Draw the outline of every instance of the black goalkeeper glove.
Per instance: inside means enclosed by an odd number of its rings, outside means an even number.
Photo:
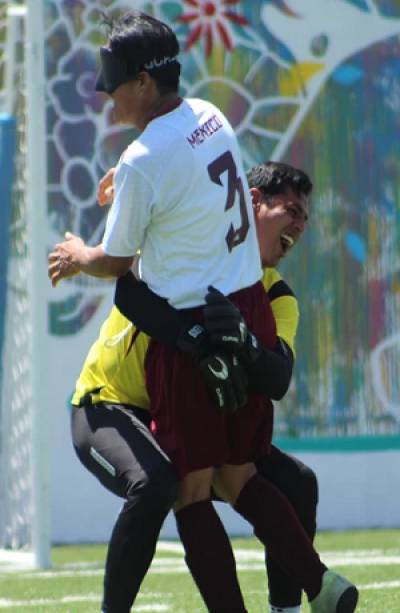
[[[261,348],[258,340],[248,329],[245,321],[238,308],[225,296],[218,290],[211,286],[205,298],[206,304],[203,309],[204,317],[204,326],[211,342],[214,345],[224,352],[235,353],[246,366],[257,360],[260,354]]]
[[[233,354],[225,354],[221,352],[209,354],[199,362],[199,367],[202,373],[209,391],[220,410],[233,412],[244,406],[247,402],[247,385],[248,379],[245,371],[240,364],[238,358]]]
[[[234,412],[247,403],[247,385],[248,381],[246,373],[240,364],[238,358],[234,354],[221,351],[212,347],[204,327],[199,324],[193,324],[183,329],[177,340],[176,346],[181,351],[191,354],[197,363],[203,375],[208,390],[220,411]]]
[[[278,339],[273,349],[267,349],[260,343],[255,335],[250,332],[240,312],[232,302],[216,289],[210,287],[206,298],[206,304],[204,308],[204,325],[211,341],[224,353],[233,352],[239,359],[240,363],[245,369],[249,379],[248,390],[253,393],[265,395],[269,398],[279,401],[287,391],[291,380],[293,365],[293,354],[290,348],[282,339]]]
[[[203,326],[192,323],[188,317],[182,312],[173,308],[166,299],[162,298],[150,290],[145,283],[136,279],[130,271],[116,282],[115,303],[122,314],[134,323],[136,327],[157,340],[193,356],[203,373],[208,390],[219,408],[226,411],[233,411],[247,403],[247,376],[236,360],[232,360],[232,355],[225,355],[210,344]],[[222,362],[226,368],[228,373],[226,377],[226,370],[222,366]]]

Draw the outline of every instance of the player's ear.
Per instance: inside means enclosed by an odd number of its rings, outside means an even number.
[[[138,83],[141,92],[145,92],[148,88],[150,86],[152,79],[148,72],[144,71],[140,71],[142,72],[139,72],[136,79]]]
[[[259,209],[262,201],[262,193],[258,188],[254,187],[250,188],[250,192],[252,201],[253,208],[256,213]]]

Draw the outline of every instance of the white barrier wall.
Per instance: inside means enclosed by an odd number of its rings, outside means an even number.
[[[318,529],[326,530],[400,527],[400,450],[377,452],[321,453],[302,453],[297,456],[314,469],[318,477],[320,489],[320,499],[318,509]],[[117,498],[105,491],[74,457],[70,457],[66,468],[67,480],[54,484],[53,497],[53,521],[52,534],[53,542],[92,542],[108,540],[113,523],[121,504]],[[219,503],[218,509],[230,535],[251,535],[250,525],[242,519],[225,504]],[[173,516],[168,516],[161,535],[165,538],[175,538],[177,535]]]
[[[317,473],[320,484],[320,498],[318,518],[319,529],[338,529],[400,527],[400,449],[383,451],[336,453],[305,453],[301,455],[302,460],[312,466]]]

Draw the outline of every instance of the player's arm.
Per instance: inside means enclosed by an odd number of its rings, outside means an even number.
[[[61,279],[73,276],[81,272],[94,276],[103,277],[117,277],[123,275],[129,270],[135,254],[142,244],[147,227],[150,221],[154,195],[153,188],[147,179],[136,169],[122,162],[113,174],[114,184],[114,201],[108,215],[102,243],[94,247],[88,247],[80,237],[67,233],[64,242],[58,244],[49,256],[48,274],[54,287]]]
[[[289,286],[278,275],[278,279],[270,286],[266,288],[267,293],[276,325],[277,342],[273,350],[275,360],[269,376],[275,376],[275,368],[280,370],[277,376],[277,384],[280,388],[277,393],[282,397],[286,394],[290,384],[292,376],[295,357],[295,341],[299,318],[299,310],[297,300]],[[273,399],[279,399],[278,396]]]
[[[111,167],[106,173],[99,181],[98,185],[97,194],[97,198],[98,202],[101,207],[111,203],[114,197],[114,183],[115,167]]]
[[[211,345],[207,334],[203,326],[195,323],[184,313],[172,307],[167,300],[152,292],[146,284],[139,280],[130,272],[117,280],[114,301],[116,306],[125,317],[134,323],[136,327],[155,339],[188,354],[195,360],[204,376],[207,387],[220,410],[234,411],[247,403],[247,375],[235,355],[223,351]]]
[[[79,237],[67,232],[65,235],[65,241],[56,245],[52,252],[48,255],[48,275],[51,280],[52,285],[55,287],[60,280],[74,276],[82,272],[92,276],[105,277],[117,277],[126,273],[129,269],[133,261],[133,257],[113,257],[104,252],[102,245],[91,247],[85,244],[83,240]]]
[[[245,358],[242,354],[238,354],[240,361],[246,365],[246,370],[249,377],[249,390],[255,393],[265,395],[273,400],[281,400],[285,395],[288,390],[292,376],[294,360],[292,351],[285,341],[278,336],[276,345],[271,349],[265,348],[258,340],[258,349],[255,354],[253,350],[245,352]]]
[[[114,302],[125,317],[134,323],[136,327],[152,337],[174,348],[179,349],[198,357],[204,355],[209,351],[209,339],[204,328],[192,322],[185,314],[171,306],[166,299],[162,298],[150,290],[146,284],[136,279],[130,271],[129,273],[117,280]],[[257,353],[254,349],[249,354],[249,358],[246,362],[246,372],[249,379],[249,389],[273,399],[278,400],[286,393],[291,377],[293,365],[293,354],[291,350],[283,340],[279,339],[273,350],[268,350],[258,343]],[[238,312],[232,303],[224,297],[227,302]],[[247,353],[243,352],[242,358],[246,358]],[[232,353],[231,346],[227,352]],[[213,330],[215,340],[215,326]],[[230,314],[228,318],[231,324]]]
[[[114,298],[114,302],[121,313],[139,329],[151,337],[176,349],[177,340],[183,331],[191,325],[190,319],[185,314],[171,306],[166,299],[153,292],[144,282],[139,280],[130,271],[117,280]]]

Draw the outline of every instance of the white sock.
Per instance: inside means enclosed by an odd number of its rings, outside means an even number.
[[[275,607],[274,605],[270,604],[270,613],[300,613],[300,605],[292,607]]]

